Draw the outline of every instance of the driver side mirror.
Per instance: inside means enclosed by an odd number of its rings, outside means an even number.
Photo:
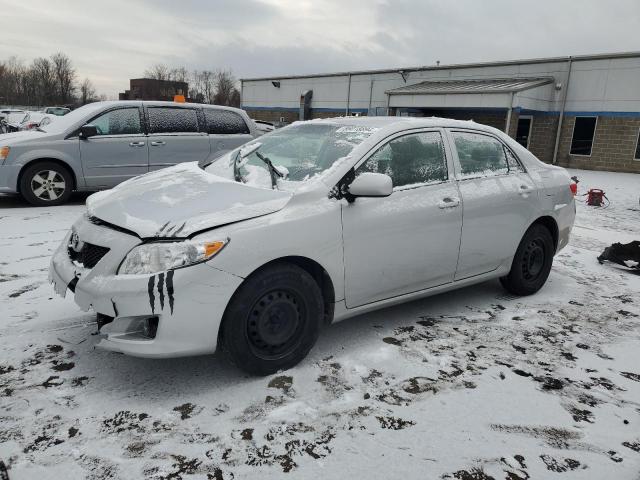
[[[93,136],[94,136],[98,135],[98,131],[96,125],[87,124],[80,127],[79,134],[79,138],[82,139],[87,139]]]
[[[393,190],[393,183],[391,177],[385,174],[368,172],[364,172],[355,178],[352,183],[348,186],[348,193],[353,197],[385,197],[390,196]]]

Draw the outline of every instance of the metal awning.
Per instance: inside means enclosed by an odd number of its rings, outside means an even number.
[[[554,77],[539,77],[537,78],[505,78],[483,79],[443,80],[426,81],[389,90],[384,93],[391,95],[435,95],[458,94],[481,94],[494,93],[499,94],[519,92],[551,83],[554,81]]]

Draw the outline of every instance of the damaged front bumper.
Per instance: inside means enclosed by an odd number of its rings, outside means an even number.
[[[117,275],[117,270],[122,260],[130,250],[141,242],[137,237],[99,225],[95,225],[84,216],[72,228],[82,243],[110,249],[92,268],[86,268],[71,259],[69,252],[70,231],[52,257],[50,268],[50,279],[57,293],[63,296],[70,290],[76,303],[85,311],[92,310],[103,316],[101,332],[104,336],[97,346],[102,348],[135,356],[161,358],[212,353],[216,349],[218,331],[227,303],[243,279],[204,263],[176,270],[148,275]],[[149,319],[157,320],[153,335],[149,335],[148,326]],[[114,318],[111,322],[104,322],[104,316]]]

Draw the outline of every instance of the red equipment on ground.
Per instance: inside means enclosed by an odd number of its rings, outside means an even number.
[[[587,193],[587,205],[591,206],[595,206],[599,207],[603,205],[604,199],[608,200],[606,196],[604,191],[600,189],[590,189]]]

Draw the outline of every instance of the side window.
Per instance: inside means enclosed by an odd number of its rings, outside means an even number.
[[[394,187],[399,187],[417,184],[434,183],[447,180],[448,176],[446,160],[441,136],[439,132],[425,132],[414,134],[406,135],[390,141],[379,149],[363,164],[358,168],[356,175],[365,172],[384,173],[392,178]]]
[[[504,148],[506,155],[509,171],[514,171],[525,172],[524,168],[523,167],[515,156],[508,148]]]
[[[97,117],[89,122],[97,128],[98,135],[126,135],[141,134],[142,131],[139,112],[138,108],[124,108],[122,109],[112,110]]]
[[[207,124],[209,134],[249,134],[250,132],[245,122],[240,115],[234,112],[226,110],[209,108],[204,108],[205,117]]]
[[[462,178],[492,175],[508,174],[509,169],[504,147],[499,141],[487,135],[464,132],[452,132],[460,164]]]
[[[195,109],[183,108],[148,107],[149,125],[149,133],[179,133],[198,132],[198,128],[197,113]]]

